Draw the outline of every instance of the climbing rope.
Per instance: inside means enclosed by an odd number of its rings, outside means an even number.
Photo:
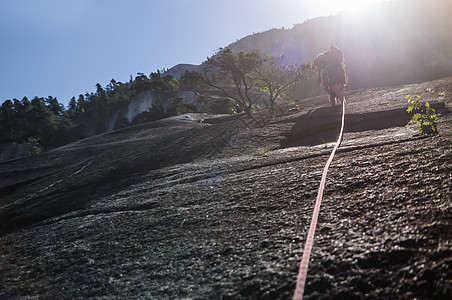
[[[299,269],[295,291],[293,296],[293,300],[299,300],[303,299],[303,296],[305,285],[310,256],[313,244],[314,236],[318,218],[320,208],[327,175],[328,169],[334,157],[335,153],[339,146],[342,140],[343,133],[345,120],[345,97],[342,106],[342,120],[340,133],[335,146],[332,151],[328,160],[324,168],[317,196],[309,230],[306,241],[302,258]]]

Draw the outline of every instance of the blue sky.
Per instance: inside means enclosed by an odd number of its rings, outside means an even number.
[[[127,81],[131,74],[134,78],[137,72],[149,73],[181,63],[200,64],[220,47],[224,47],[247,35],[275,28],[288,28],[312,18],[336,13],[339,8],[325,1],[285,0],[230,0],[226,1],[208,0],[0,0],[0,102],[13,98],[22,99],[25,95],[29,98],[53,96],[66,106],[71,97],[95,91],[96,82],[104,86],[113,78],[118,81]]]

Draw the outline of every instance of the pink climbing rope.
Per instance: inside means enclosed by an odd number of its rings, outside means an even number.
[[[342,106],[342,121],[340,133],[337,141],[324,168],[317,196],[309,230],[306,241],[302,258],[299,269],[295,291],[293,296],[293,300],[302,300],[305,286],[309,261],[310,256],[313,244],[314,236],[321,204],[324,189],[326,180],[327,173],[330,165],[334,157],[335,153],[339,146],[342,140],[343,133],[345,120],[345,97]]]

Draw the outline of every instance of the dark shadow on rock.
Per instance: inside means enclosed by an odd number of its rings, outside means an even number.
[[[282,148],[301,146],[312,146],[336,141],[340,130],[342,113],[340,105],[335,107],[327,107],[318,109],[301,117],[294,125],[289,133],[285,135],[286,139],[281,144]],[[360,132],[372,130],[380,130],[397,127],[404,127],[410,122],[412,115],[407,113],[405,108],[399,108],[397,109],[365,113],[351,114],[346,114],[344,132]],[[431,104],[431,107],[435,109],[437,113],[444,115],[450,112],[445,106],[443,102]]]
[[[301,117],[293,126],[290,132],[285,135],[286,139],[281,143],[281,147],[284,148],[300,146],[309,146],[321,144],[328,142],[334,141],[337,137],[341,123],[341,107],[337,106],[335,107],[326,107],[317,109]]]

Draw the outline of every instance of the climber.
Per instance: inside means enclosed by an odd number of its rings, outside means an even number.
[[[333,107],[336,103],[336,99],[341,104],[344,99],[342,91],[345,86],[347,82],[347,77],[345,72],[345,68],[344,57],[342,51],[338,48],[334,46],[330,46],[329,51],[323,52],[318,55],[314,61],[314,64],[317,69],[318,75],[318,83],[323,85],[329,94],[329,101]]]

